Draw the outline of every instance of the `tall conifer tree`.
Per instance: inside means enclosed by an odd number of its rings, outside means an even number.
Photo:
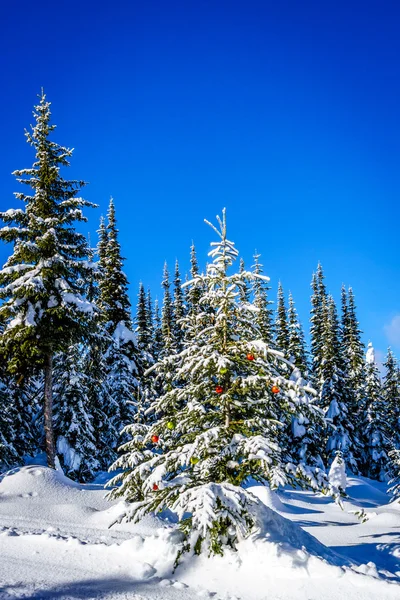
[[[27,141],[34,149],[36,157],[32,167],[14,172],[19,182],[31,189],[31,193],[17,192],[16,198],[25,203],[25,209],[11,209],[0,214],[0,218],[8,225],[0,230],[0,240],[14,244],[13,252],[0,273],[0,297],[3,301],[0,310],[0,320],[6,325],[1,340],[1,352],[6,358],[10,372],[26,374],[34,368],[44,370],[44,393],[43,404],[47,459],[49,467],[55,468],[55,449],[53,427],[53,358],[56,353],[65,349],[71,343],[82,339],[88,334],[95,308],[84,297],[85,283],[92,275],[92,267],[87,261],[89,249],[85,237],[75,231],[74,223],[85,221],[81,208],[94,205],[76,196],[84,184],[80,181],[67,181],[60,175],[60,168],[68,166],[72,151],[53,142],[50,137],[56,126],[50,123],[50,105],[43,91],[34,112],[35,124],[26,135]]]
[[[327,294],[324,281],[325,277],[323,273],[322,265],[318,263],[317,272],[313,274],[311,286],[313,292],[311,298],[311,317],[310,315],[311,327],[310,333],[311,343],[312,367],[311,371],[313,383],[316,389],[320,390],[321,382],[321,367],[323,359],[323,336],[325,327],[324,325],[327,302]]]
[[[307,353],[303,330],[299,320],[292,294],[289,292],[288,323],[288,331],[289,337],[288,350],[288,354],[294,364],[299,370],[303,377],[306,377],[308,373],[308,362]]]
[[[55,400],[55,433],[57,452],[64,470],[70,477],[83,481],[91,480],[100,466],[98,455],[100,448],[96,448],[96,443],[93,420],[88,391],[88,380],[82,365],[82,348],[77,345],[71,345],[67,351],[57,356],[55,360],[55,384],[54,388]]]
[[[382,387],[378,369],[375,359],[375,353],[371,341],[368,345],[366,357],[366,383],[365,387],[367,411],[364,421],[364,436],[363,453],[364,457],[363,470],[364,475],[373,479],[384,481],[388,480],[388,471],[389,463],[388,456],[391,449],[389,438],[390,433],[385,412],[385,404],[382,393]]]
[[[185,315],[185,311],[184,296],[182,288],[182,283],[180,274],[179,265],[177,259],[175,265],[174,290],[173,310],[174,312],[174,335],[177,351],[180,352],[183,348],[184,333],[182,327],[182,320]]]
[[[322,348],[320,372],[321,393],[320,391],[321,405],[326,411],[326,415],[335,428],[329,432],[326,448],[329,465],[335,458],[337,451],[341,451],[343,458],[350,469],[357,472],[357,464],[355,456],[358,446],[358,442],[354,435],[354,427],[349,417],[349,404],[348,400],[346,374],[344,370],[340,341],[340,330],[335,302],[332,296],[328,296],[324,312],[322,340]]]
[[[163,302],[161,317],[162,345],[162,351],[163,355],[168,354],[174,349],[176,349],[176,342],[174,333],[175,331],[175,321],[174,308],[170,288],[170,284],[169,273],[167,263],[165,263],[164,267],[162,285],[164,291]]]
[[[388,428],[391,433],[390,437],[395,447],[400,448],[400,386],[399,373],[397,361],[390,347],[388,349],[386,359],[384,365],[386,372],[383,381],[382,397],[385,404],[385,419],[388,425]]]
[[[100,302],[103,310],[108,331],[112,335],[119,323],[123,323],[127,328],[131,328],[132,323],[130,310],[131,306],[128,293],[128,281],[123,269],[124,260],[121,254],[121,248],[119,243],[114,201],[111,197],[107,215],[109,221],[105,230],[104,223],[100,224],[98,249],[100,262],[100,268],[102,271],[99,285],[100,289]]]
[[[285,304],[285,299],[283,289],[280,281],[278,284],[277,307],[276,313],[275,328],[275,340],[277,348],[285,353],[285,356],[288,356],[289,342],[289,330],[288,325],[287,312]]]
[[[257,309],[255,316],[255,320],[260,332],[261,339],[269,346],[273,345],[274,330],[273,325],[273,312],[269,305],[268,294],[269,289],[267,281],[259,277],[255,277],[252,286],[253,298],[254,305]],[[256,253],[253,258],[254,258],[253,273],[257,276],[263,274],[263,267],[260,261],[260,255]]]

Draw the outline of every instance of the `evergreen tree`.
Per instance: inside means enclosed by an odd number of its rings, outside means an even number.
[[[364,461],[363,474],[368,477],[382,481],[387,481],[389,468],[388,461],[388,455],[391,449],[390,443],[388,437],[389,431],[386,416],[385,403],[383,399],[381,382],[378,369],[375,360],[374,349],[371,342],[368,345],[366,360],[366,384],[365,389],[366,397],[367,413],[364,422]]]
[[[109,408],[106,413],[113,423],[116,430],[120,433],[127,424],[131,422],[137,411],[136,403],[139,393],[139,368],[140,358],[138,355],[136,347],[136,339],[134,333],[121,321],[116,328],[112,337],[112,340],[105,354],[105,358],[107,373],[107,382],[110,398],[112,401]],[[118,441],[116,438],[113,446],[116,448]]]
[[[242,277],[242,283],[239,289],[239,293],[241,301],[244,303],[249,301],[251,292],[248,285],[246,280],[245,277]],[[242,276],[244,275],[246,270],[245,267],[244,259],[240,257],[239,264],[239,272]]]
[[[163,373],[172,371],[180,385],[172,385],[152,405],[156,421],[148,428],[138,423],[127,428],[133,439],[122,447],[123,454],[112,467],[125,470],[111,481],[109,485],[122,484],[111,492],[111,498],[123,497],[132,503],[124,516],[137,522],[148,512],[158,512],[166,507],[177,513],[181,528],[187,535],[187,551],[191,547],[197,554],[204,549],[210,553],[221,554],[225,545],[235,548],[237,540],[249,534],[261,519],[262,503],[244,488],[251,477],[274,488],[287,483],[319,488],[327,483],[325,474],[302,465],[294,466],[289,457],[283,457],[278,442],[279,432],[284,425],[278,419],[278,413],[285,414],[287,422],[300,410],[312,422],[322,421],[321,412],[310,401],[304,388],[295,381],[284,379],[275,367],[275,362],[283,359],[260,339],[258,330],[253,321],[253,306],[240,301],[240,291],[244,274],[227,274],[238,252],[226,236],[225,210],[222,220],[218,218],[220,229],[213,227],[220,240],[212,245],[211,256],[213,260],[205,275],[198,275],[191,284],[203,290],[200,302],[210,305],[214,311],[196,339],[177,355],[174,351],[164,355],[157,368]],[[203,322],[204,315],[189,314],[185,320],[185,327],[199,329],[197,321]],[[247,272],[246,278],[251,284],[256,276]]]
[[[144,289],[143,283],[140,283],[139,289],[136,318],[136,330],[138,345],[139,349],[143,352],[149,353],[152,343],[152,334],[150,326],[149,301]],[[150,308],[151,306],[151,299],[150,301]]]
[[[100,224],[98,249],[100,274],[99,283],[100,296],[99,301],[102,309],[108,340],[104,349],[104,356],[109,405],[103,409],[111,425],[111,430],[121,431],[126,424],[131,421],[136,411],[135,403],[137,399],[139,383],[138,378],[141,371],[140,357],[136,338],[134,333],[130,310],[131,306],[128,293],[128,281],[123,271],[124,260],[121,253],[114,202],[111,197],[107,215],[108,219],[107,228]],[[115,449],[118,443],[118,439],[110,440],[111,447]]]
[[[93,425],[93,433],[96,450],[96,458],[99,463],[99,468],[105,471],[115,459],[115,452],[120,430],[119,410],[119,406],[112,392],[108,379],[108,367],[106,363],[105,352],[108,346],[108,340],[101,333],[91,338],[83,353],[82,363],[82,370],[85,378],[88,409]]]
[[[352,415],[356,416],[363,412],[363,408],[361,404],[364,393],[365,371],[365,359],[364,361],[365,348],[361,338],[362,333],[360,329],[356,314],[356,309],[354,296],[352,288],[349,288],[347,295],[345,288],[342,288],[342,341],[343,357],[348,378],[348,387],[351,391],[353,395]]]
[[[41,428],[37,428],[35,422],[36,414],[39,408],[37,395],[38,391],[35,384],[37,382],[33,376],[22,378],[21,376],[5,375],[3,380],[7,390],[8,414],[11,419],[15,433],[13,445],[20,459],[25,455],[34,456],[41,447],[42,442],[41,437]],[[43,396],[43,386],[41,385],[38,390]],[[40,425],[43,425],[43,419],[39,418]]]
[[[84,481],[91,479],[99,468],[98,453],[95,443],[93,420],[90,410],[88,391],[88,381],[82,367],[82,348],[78,345],[71,345],[67,352],[57,355],[55,362],[55,384],[54,388],[55,402],[55,432],[57,453],[64,471],[72,478]]]
[[[202,291],[192,286],[185,287],[186,293],[185,291],[187,310],[188,314],[192,314],[192,313],[200,310],[199,303]],[[192,280],[198,276],[199,272],[199,268],[198,264],[196,250],[193,242],[190,251],[190,262],[191,266],[190,271],[190,276]]]
[[[154,308],[154,332],[152,350],[152,355],[157,362],[160,357],[162,352],[163,346],[162,321],[161,321],[159,304],[156,298]]]
[[[88,262],[88,246],[84,236],[75,231],[73,223],[86,221],[81,208],[94,205],[76,196],[85,183],[78,181],[67,181],[61,177],[60,168],[68,166],[72,151],[50,140],[50,136],[56,127],[50,123],[50,105],[42,91],[39,104],[35,107],[34,116],[36,123],[26,135],[27,141],[35,149],[36,159],[32,167],[14,172],[19,182],[32,189],[31,195],[21,192],[16,193],[17,199],[25,203],[25,209],[11,209],[0,214],[1,219],[8,225],[0,230],[0,240],[14,244],[13,252],[0,273],[0,321],[6,325],[1,340],[1,352],[7,361],[9,372],[25,375],[35,369],[42,369],[44,373],[44,396],[43,403],[47,458],[49,467],[55,467],[55,450],[53,430],[52,394],[53,356],[67,347],[70,343],[84,339],[90,327],[95,309],[84,297],[84,282],[92,276],[92,267]]]
[[[398,366],[397,361],[390,347],[388,349],[386,359],[384,365],[386,372],[383,381],[382,397],[385,404],[385,419],[388,426],[388,430],[392,433],[390,436],[395,447],[400,447],[400,386]]]
[[[105,222],[103,215],[102,217],[101,215],[99,228],[98,232],[98,240],[97,251],[99,262],[99,266],[100,272],[104,273],[106,269],[107,254],[107,250],[109,241],[108,231]],[[104,281],[105,277],[100,280],[102,285]]]
[[[330,433],[327,442],[326,450],[329,464],[334,460],[337,451],[341,451],[343,458],[350,469],[357,472],[357,463],[354,455],[358,445],[358,441],[354,436],[354,428],[349,416],[349,412],[346,375],[343,368],[340,341],[340,330],[336,307],[332,296],[328,296],[324,313],[322,345],[322,359],[320,367],[321,399],[321,406],[325,408],[327,417],[333,425],[333,429]]]
[[[108,234],[104,218],[102,215],[100,219],[99,229],[97,230],[98,238],[97,246],[94,254],[98,259],[96,264],[94,284],[94,296],[102,314],[102,321],[104,324],[105,318],[106,307],[104,303],[104,297],[102,293],[102,288],[105,277],[106,263],[107,254]]]
[[[124,260],[121,255],[121,250],[118,235],[114,202],[111,197],[107,214],[108,220],[106,231],[104,228],[104,221],[100,224],[98,249],[100,264],[100,268],[102,271],[99,284],[100,290],[100,305],[103,309],[105,321],[109,332],[112,335],[120,322],[124,323],[126,327],[131,328],[130,302],[128,292],[128,282],[126,276],[123,271],[123,264]]]
[[[255,320],[260,332],[260,337],[267,345],[272,346],[274,334],[273,325],[273,311],[269,308],[268,293],[269,288],[266,279],[261,279],[258,275],[263,275],[263,267],[259,260],[261,255],[255,253],[254,258],[253,272],[255,276],[252,286],[253,298],[254,305],[257,309],[255,316]]]
[[[304,333],[300,324],[292,295],[289,293],[288,324],[288,334],[289,338],[288,349],[288,354],[294,364],[299,370],[302,375],[306,377],[308,370],[308,363],[306,346],[304,337]]]
[[[322,378],[321,373],[321,369],[323,361],[323,336],[325,327],[324,325],[327,302],[327,294],[324,282],[324,276],[321,264],[319,263],[317,268],[317,272],[313,276],[311,285],[313,292],[311,299],[311,316],[310,318],[311,324],[310,336],[311,342],[312,367],[311,371],[313,384],[319,392],[320,390]]]
[[[20,458],[14,446],[14,443],[16,439],[16,433],[13,425],[13,421],[11,409],[11,402],[6,374],[4,369],[0,367],[0,468],[6,468],[18,462]]]
[[[364,361],[365,348],[361,338],[362,333],[360,329],[356,314],[356,309],[354,295],[351,287],[347,292],[343,285],[341,295],[342,311],[341,334],[341,347],[343,362],[343,366],[346,376],[346,388],[348,412],[348,417],[353,429],[355,439],[361,440],[363,436],[363,422],[366,409],[365,402],[365,359]],[[361,449],[359,445],[355,452],[355,457],[358,467],[362,465]]]
[[[174,300],[173,304],[174,318],[174,335],[177,351],[180,352],[183,348],[184,335],[182,327],[182,320],[185,315],[185,310],[184,299],[180,274],[179,265],[178,261],[176,261],[175,266],[174,291]]]
[[[284,352],[285,356],[288,356],[289,342],[289,330],[288,325],[287,314],[283,289],[281,284],[279,281],[278,286],[277,307],[275,325],[275,342],[278,349]]]
[[[391,475],[391,479],[389,481],[389,486],[388,493],[392,495],[395,500],[400,499],[400,449],[396,448],[393,445],[388,453],[389,458],[388,469]]]
[[[162,285],[164,292],[163,303],[161,317],[162,345],[162,355],[169,354],[174,349],[176,349],[176,342],[174,333],[175,331],[175,319],[173,303],[170,291],[170,286],[169,273],[167,263],[165,263],[164,267]]]
[[[148,289],[146,298],[147,300],[147,310],[148,326],[150,341],[152,341],[154,337],[154,313],[151,295],[150,289]],[[149,347],[149,350],[151,354],[152,342]]]

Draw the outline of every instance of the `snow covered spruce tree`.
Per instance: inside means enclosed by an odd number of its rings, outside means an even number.
[[[93,416],[91,412],[88,379],[84,372],[81,345],[72,344],[66,352],[61,353],[55,357],[54,366],[54,409],[55,435],[57,452],[64,470],[69,476],[80,481],[86,481],[92,478],[100,466],[98,455],[100,448],[96,448],[96,441],[94,433]]]
[[[342,291],[342,326],[341,331],[342,353],[347,380],[348,408],[348,417],[352,424],[355,438],[361,440],[363,433],[363,422],[366,408],[364,388],[365,384],[365,358],[364,360],[365,348],[361,338],[361,332],[356,314],[356,309],[354,295],[352,288],[349,288],[348,293],[343,286]],[[360,452],[361,450],[359,446],[355,451],[355,457],[359,468],[362,462]]]
[[[219,228],[211,226],[220,239],[212,244],[211,259],[205,275],[199,275],[187,285],[203,290],[198,304],[212,307],[212,312],[188,315],[185,319],[185,328],[196,330],[196,336],[188,336],[189,341],[182,352],[165,354],[156,367],[159,372],[174,372],[174,383],[151,406],[150,412],[156,416],[149,429],[137,423],[128,428],[133,439],[121,448],[123,454],[111,468],[123,470],[109,484],[118,486],[110,494],[112,498],[124,498],[132,503],[123,518],[137,522],[147,513],[168,508],[177,513],[182,531],[186,534],[186,550],[222,555],[224,546],[235,548],[238,541],[258,528],[262,503],[245,488],[251,477],[274,488],[287,483],[320,489],[327,485],[325,472],[292,463],[289,456],[283,454],[278,443],[279,431],[286,425],[278,420],[278,415],[284,415],[289,423],[293,414],[303,413],[311,421],[322,421],[322,413],[310,400],[308,390],[294,381],[282,377],[275,366],[277,360],[285,361],[280,353],[269,348],[260,338],[258,329],[254,322],[254,305],[240,300],[244,282],[252,283],[257,275],[248,272],[228,274],[229,269],[239,253],[226,236],[225,210],[222,219],[218,218]]]
[[[337,451],[341,451],[343,458],[348,466],[353,472],[357,472],[357,464],[354,451],[358,451],[358,441],[354,435],[354,429],[349,412],[349,397],[347,391],[347,383],[342,356],[342,349],[340,343],[340,330],[336,306],[332,296],[328,296],[324,307],[321,355],[322,360],[319,369],[319,380],[321,388],[320,397],[321,406],[325,409],[327,417],[334,427],[328,430],[328,437],[326,445],[326,457],[329,464],[333,461]]]
[[[2,364],[0,367],[0,469],[7,467],[14,463],[18,462],[20,458],[14,446],[16,435],[11,408],[11,401],[8,384],[8,378]]]
[[[270,288],[265,280],[257,276],[263,274],[263,266],[260,262],[260,254],[254,254],[254,262],[252,269],[255,275],[252,285],[253,301],[254,305],[257,309],[255,316],[255,321],[260,332],[260,337],[267,345],[272,346],[273,344],[274,333],[273,322],[273,312],[269,305],[273,302],[268,301],[268,292]]]
[[[140,393],[137,394],[140,399],[140,406],[141,418],[143,418],[144,410],[148,407],[150,398],[155,394],[154,383],[154,373],[146,373],[153,365],[155,361],[152,355],[153,337],[152,309],[150,291],[146,294],[143,284],[140,282],[137,306],[136,319],[136,331],[138,347],[140,354],[141,375],[140,380]]]
[[[176,350],[175,326],[176,322],[175,320],[174,305],[170,290],[170,282],[168,266],[165,261],[164,267],[162,285],[164,291],[162,308],[161,313],[162,348],[161,354],[164,356]]]
[[[303,377],[306,377],[308,373],[308,361],[307,352],[303,329],[300,323],[292,294],[289,292],[288,323],[288,354],[291,360],[298,369]]]
[[[288,323],[287,312],[285,304],[285,299],[283,289],[281,282],[278,283],[277,307],[276,311],[275,328],[275,342],[276,346],[279,350],[283,351],[286,357],[288,357],[289,339],[289,330]]]
[[[371,342],[368,345],[366,357],[366,383],[365,388],[367,411],[364,421],[364,441],[363,439],[364,461],[363,474],[368,477],[382,481],[387,481],[389,468],[388,461],[388,455],[391,449],[386,411],[386,407],[382,393],[382,387],[378,369],[375,360],[375,352]]]
[[[395,447],[400,448],[400,383],[398,363],[390,347],[388,349],[386,359],[384,365],[386,372],[383,381],[382,397],[385,403],[385,417],[389,430],[391,433],[391,440]]]
[[[175,265],[174,288],[174,299],[173,303],[174,315],[174,336],[175,338],[177,351],[180,352],[183,348],[183,344],[184,334],[181,321],[185,315],[186,310],[184,302],[184,298],[180,273],[178,260],[177,259]]]
[[[26,135],[27,141],[35,149],[36,159],[32,167],[14,172],[19,182],[32,189],[30,193],[18,192],[15,197],[25,203],[25,208],[13,209],[0,213],[0,217],[7,225],[0,230],[0,240],[14,244],[13,252],[0,273],[0,297],[3,302],[0,308],[0,319],[5,326],[1,341],[1,352],[7,361],[10,372],[25,376],[35,369],[42,369],[44,373],[44,393],[43,404],[47,459],[50,467],[55,467],[55,448],[53,430],[53,356],[74,341],[82,340],[87,334],[93,321],[94,305],[85,299],[83,282],[92,276],[92,266],[88,260],[88,245],[83,235],[75,232],[74,223],[86,220],[82,213],[82,208],[94,205],[76,196],[85,183],[78,181],[68,181],[62,178],[59,168],[68,166],[72,151],[50,140],[50,135],[56,127],[50,123],[50,105],[42,91],[39,104],[35,107],[34,116],[36,123]]]
[[[199,310],[199,300],[201,296],[201,290],[191,287],[187,287],[189,288],[185,288],[185,296],[187,312],[189,315]],[[194,243],[192,243],[190,250],[190,275],[192,280],[197,277],[199,273],[199,269],[196,250]]]
[[[321,381],[321,366],[323,362],[323,339],[325,315],[327,300],[327,296],[326,287],[324,281],[325,278],[321,264],[319,263],[317,268],[317,272],[313,274],[311,285],[313,292],[311,298],[311,311],[310,320],[311,324],[310,335],[311,346],[312,364],[311,372],[313,385],[319,392]]]
[[[161,320],[160,311],[158,299],[156,298],[154,305],[154,331],[152,349],[151,354],[157,361],[160,357],[162,352],[163,346],[162,321]]]
[[[125,425],[131,421],[135,412],[135,404],[139,391],[140,358],[131,318],[131,306],[128,293],[128,281],[123,269],[124,260],[121,254],[114,202],[111,197],[107,214],[108,222],[106,229],[100,226],[99,249],[99,304],[103,314],[104,326],[109,338],[108,345],[105,351],[104,356],[106,367],[106,377],[110,398],[109,411],[105,406],[104,411],[117,431],[121,431]]]

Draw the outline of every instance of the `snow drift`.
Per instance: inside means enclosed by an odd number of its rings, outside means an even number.
[[[102,486],[76,484],[60,473],[41,466],[30,466],[10,471],[0,480],[0,542],[2,558],[0,562],[0,598],[11,598],[7,591],[12,589],[15,599],[15,585],[20,585],[20,592],[38,598],[74,598],[64,590],[75,588],[83,598],[139,598],[166,598],[188,600],[198,595],[247,600],[304,599],[333,600],[351,594],[352,600],[399,599],[400,587],[381,578],[373,564],[359,565],[331,550],[296,524],[276,512],[275,508],[291,512],[278,496],[259,486],[250,488],[265,504],[262,530],[239,543],[237,553],[226,549],[224,557],[186,556],[174,572],[175,559],[182,542],[182,536],[174,522],[150,516],[137,525],[126,523],[109,530],[108,526],[124,508],[120,503],[111,503],[105,500]]]

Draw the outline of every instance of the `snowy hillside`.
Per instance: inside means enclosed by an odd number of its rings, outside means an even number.
[[[138,525],[125,524],[107,528],[123,510],[123,503],[111,503],[104,499],[104,491],[101,485],[79,485],[59,473],[42,466],[32,465],[6,473],[0,484],[0,600],[19,598],[52,599],[81,598],[187,600],[198,597],[235,600],[305,600],[334,600],[351,596],[352,600],[393,599],[400,597],[400,504],[389,504],[384,485],[361,478],[348,478],[348,497],[343,511],[328,498],[308,492],[288,490],[278,495],[261,486],[249,488],[265,503],[265,531],[240,543],[237,555],[226,549],[224,557],[187,557],[173,573],[174,561],[181,542],[181,535],[174,524],[172,515],[163,520],[149,516]],[[361,524],[352,511],[366,511],[368,520]]]

